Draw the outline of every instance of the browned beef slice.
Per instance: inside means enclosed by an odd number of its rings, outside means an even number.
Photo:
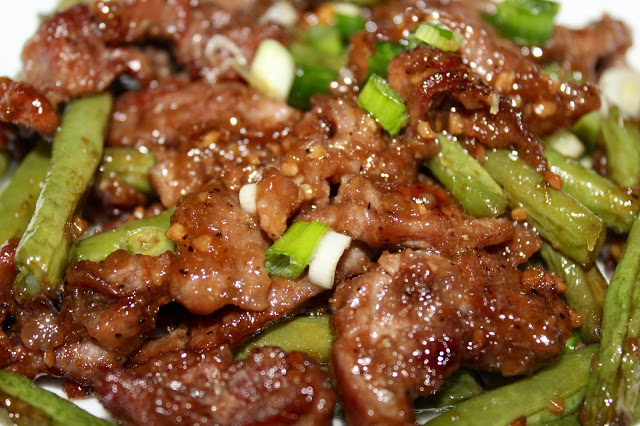
[[[251,352],[247,360],[231,362],[230,352],[179,352],[169,353],[133,370],[115,369],[99,370],[94,388],[107,408],[126,419],[142,425],[243,424],[284,424],[321,425],[330,423],[336,398],[324,372],[316,362],[299,352],[286,353],[274,348],[262,348]]]
[[[354,239],[362,241],[373,247],[405,247],[435,249],[448,254],[454,254],[472,248],[480,248],[494,245],[509,241],[513,235],[513,226],[507,219],[482,219],[474,218],[464,213],[456,206],[440,206],[428,207],[414,200],[421,200],[417,192],[412,199],[400,193],[385,189],[362,177],[354,177],[344,182],[340,187],[333,203],[328,206],[305,210],[298,215],[296,220],[319,220],[329,225],[333,230],[350,236]],[[421,187],[428,195],[428,186],[415,185],[416,190]]]
[[[171,226],[166,235],[177,243],[177,256],[169,271],[170,291],[173,298],[192,312],[198,314],[209,314],[226,305],[231,304],[250,310],[264,310],[268,305],[268,298],[271,281],[264,266],[265,252],[269,245],[254,219],[241,209],[237,195],[219,185],[212,183],[208,192],[196,192],[181,198],[171,219]]]
[[[335,311],[332,319],[337,335],[331,350],[331,369],[348,421],[354,424],[413,424],[412,397],[437,390],[445,378],[463,364],[480,369],[500,372],[505,375],[516,375],[532,371],[556,359],[562,351],[571,329],[570,313],[566,304],[556,297],[558,278],[542,272],[533,285],[529,280],[521,280],[521,274],[516,268],[502,263],[500,257],[477,251],[468,252],[451,260],[436,254],[406,250],[396,254],[384,254],[379,260],[378,269],[340,284],[332,301]]]
[[[43,133],[54,133],[60,121],[57,111],[45,96],[41,94],[33,87],[23,82],[15,81],[5,77],[0,77],[0,122],[7,122],[19,125]]]
[[[54,105],[72,98],[88,95],[106,89],[116,76],[124,72],[129,72],[147,81],[151,76],[143,74],[149,71],[150,66],[145,55],[135,48],[108,47],[103,42],[98,27],[92,20],[86,5],[78,5],[64,11],[57,13],[42,23],[36,33],[26,44],[22,53],[24,72],[23,77],[25,82],[32,85],[46,96]]]

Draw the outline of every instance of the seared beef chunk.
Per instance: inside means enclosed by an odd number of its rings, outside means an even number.
[[[268,169],[257,185],[256,203],[258,220],[261,228],[272,240],[276,240],[286,231],[288,218],[299,208],[304,198],[301,188],[290,180],[285,177],[275,169]]]
[[[15,81],[5,77],[0,77],[0,122],[7,122],[26,127],[40,133],[54,133],[60,122],[58,114],[56,110],[46,97],[41,94],[33,87],[23,82]]]
[[[109,47],[104,44],[98,27],[92,20],[86,5],[78,5],[55,15],[42,23],[35,35],[25,45],[22,55],[24,70],[23,79],[40,91],[55,105],[73,98],[87,95],[105,90],[117,75],[127,72],[144,82],[153,79],[153,71],[145,54],[136,47]]]
[[[632,44],[631,30],[622,22],[605,15],[601,20],[592,23],[584,28],[572,29],[560,26],[555,27],[552,38],[543,49],[543,55],[538,60],[548,62],[555,62],[568,71],[580,71],[585,80],[596,81],[600,71],[609,65],[614,64],[618,61],[623,59],[627,50]]]
[[[233,304],[244,309],[260,311],[267,308],[269,291],[271,280],[264,267],[265,251],[269,245],[268,241],[262,234],[254,219],[241,209],[236,194],[215,183],[210,183],[208,192],[196,192],[181,198],[171,220],[171,226],[166,235],[178,244],[177,255],[169,270],[170,292],[174,299],[194,313],[199,314],[209,314],[226,305]]]
[[[132,370],[116,369],[103,369],[98,371],[95,389],[106,407],[126,419],[144,425],[245,424],[283,424],[322,425],[330,423],[336,398],[325,374],[317,363],[303,354],[296,352],[287,354],[276,348],[263,348],[252,351],[246,360],[232,362],[230,351],[223,349],[218,353],[211,351],[200,353],[188,351],[168,353]]]
[[[342,183],[331,205],[305,210],[301,212],[297,219],[310,221],[317,220],[327,224],[336,231],[350,236],[371,246],[380,248],[397,246],[438,250],[448,254],[454,254],[472,248],[480,248],[499,244],[510,240],[514,232],[513,225],[507,219],[484,219],[474,218],[464,213],[456,206],[426,206],[391,190],[385,190],[366,179],[361,177],[354,177]],[[414,192],[417,201],[421,199],[420,189],[428,199],[430,187],[417,184]]]
[[[503,264],[501,258],[481,251],[471,251],[449,258],[431,253],[406,250],[395,254],[385,254],[379,259],[377,269],[341,284],[336,291],[333,302],[335,312],[331,319],[337,335],[331,350],[331,368],[347,419],[351,424],[413,424],[412,396],[428,394],[438,389],[445,378],[462,365],[484,370],[497,371],[508,376],[526,373],[551,362],[560,355],[572,327],[569,308],[556,296],[563,284],[556,276],[538,270],[533,274],[522,274],[514,267]]]
[[[421,22],[438,21],[465,35],[465,39],[458,52],[466,64],[487,84],[511,100],[512,105],[522,110],[524,122],[527,128],[537,135],[551,133],[558,129],[568,127],[585,113],[598,109],[599,105],[598,90],[592,84],[562,83],[553,79],[522,54],[521,47],[497,35],[495,29],[481,17],[482,7],[487,3],[470,0],[443,2],[436,0],[423,1],[409,0],[402,0],[391,2],[385,2],[374,8],[372,16],[384,38],[395,40],[401,39],[403,30],[410,30]],[[359,52],[351,52],[352,63],[364,65],[369,62],[363,58],[357,58]],[[362,50],[362,55],[368,56],[375,51],[371,46]],[[364,47],[367,43],[359,43],[358,46]],[[357,74],[362,77],[361,69]],[[368,38],[375,43],[375,38]]]

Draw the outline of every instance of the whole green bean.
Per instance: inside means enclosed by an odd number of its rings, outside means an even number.
[[[112,178],[117,178],[127,183],[137,190],[145,194],[153,194],[154,190],[150,183],[149,174],[150,169],[157,163],[155,154],[148,152],[142,152],[138,150],[129,148],[105,148],[102,161],[99,167],[98,180],[100,182]]]
[[[171,215],[176,211],[174,207],[155,216],[125,223],[110,231],[98,233],[77,242],[72,249],[72,263],[84,260],[99,262],[103,260],[111,253],[119,249],[125,249],[132,253],[154,255],[169,250],[175,250],[175,244],[163,235],[169,227]],[[158,231],[162,232],[160,236]]]
[[[16,298],[28,299],[40,294],[54,296],[62,282],[62,274],[67,265],[71,236],[69,224],[80,200],[89,184],[99,163],[102,153],[105,131],[111,107],[112,99],[109,94],[102,94],[74,101],[67,106],[64,113],[61,126],[54,139],[52,157],[43,189],[38,199],[35,212],[16,250],[15,260],[19,275],[15,282]]]
[[[94,426],[112,425],[114,424],[96,417],[81,409],[74,404],[52,393],[41,388],[25,377],[14,373],[0,370],[0,391],[31,406],[40,411],[50,418],[50,425],[61,426],[73,425]]]
[[[449,139],[446,135],[438,134],[441,149],[438,155],[426,161],[426,164],[433,174],[452,194],[469,213],[476,217],[495,217],[504,213],[507,206],[507,198],[500,187],[480,164],[455,140]]]
[[[637,199],[611,181],[592,170],[586,168],[573,159],[567,158],[552,148],[546,147],[545,153],[552,171],[562,177],[564,181],[563,190],[575,198],[606,222],[608,226],[618,232],[628,232],[634,219],[640,208],[640,204]]]
[[[585,420],[589,425],[612,424],[628,424],[634,415],[640,380],[640,367],[638,357],[638,349],[640,338],[640,265],[640,215],[633,224],[622,256],[616,268],[608,287],[604,304],[600,350],[598,356],[599,362],[590,378],[585,401]]]
[[[453,406],[478,395],[485,391],[482,387],[470,372],[463,370],[459,370],[445,380],[444,384],[438,392],[430,396],[417,399],[413,407],[418,410],[423,409],[443,408]]]
[[[572,394],[563,398],[562,399],[563,410],[562,414],[555,414],[546,407],[531,415],[527,416],[526,425],[529,426],[544,426],[554,424],[554,425],[561,419],[567,417],[572,418],[582,406],[584,400],[585,388],[587,386],[584,386]]]
[[[294,351],[300,351],[306,353],[320,362],[327,362],[329,351],[333,337],[329,324],[329,315],[321,315],[317,316],[300,316],[284,322],[276,324],[263,331],[243,345],[236,354],[236,358],[245,358],[253,347],[278,346],[287,352]]]
[[[570,400],[585,387],[589,379],[590,365],[597,348],[592,345],[562,356],[556,363],[538,372],[534,375],[510,384],[474,397],[459,404],[451,410],[430,421],[428,426],[453,425],[477,425],[480,419],[489,419],[492,425],[507,425],[521,417],[537,416],[548,407],[551,401],[557,399]]]
[[[612,179],[620,185],[626,187],[632,187],[640,184],[640,129],[631,123],[625,122],[619,112],[615,109],[611,109],[608,117],[603,120],[602,129],[603,140],[605,148],[609,173]]]
[[[42,141],[26,156],[10,178],[7,184],[0,193],[0,244],[12,237],[21,237],[26,229],[35,209],[36,203],[46,176],[50,158],[50,144]]]
[[[583,324],[580,330],[584,341],[588,343],[597,343],[600,339],[600,334],[604,299],[603,295],[607,287],[607,282],[596,265],[591,266],[588,271],[552,248],[549,244],[545,243],[540,253],[545,261],[547,268],[559,274],[567,286],[565,296],[569,304],[577,310],[583,317]]]
[[[504,150],[487,150],[484,167],[495,180],[500,184],[507,195],[511,208],[523,207],[528,216],[528,221],[558,250],[585,267],[591,266],[598,254],[606,236],[606,225],[602,220],[571,196],[544,183],[541,175],[515,154]]]
[[[571,128],[571,132],[575,134],[584,144],[588,152],[593,152],[598,146],[598,141],[601,135],[603,117],[600,111],[595,111],[581,117],[579,121]]]

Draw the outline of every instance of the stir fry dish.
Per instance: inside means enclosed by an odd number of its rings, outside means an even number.
[[[632,424],[640,415],[640,218],[640,77],[624,63],[632,33],[624,23],[606,15],[579,30],[554,23],[560,4],[546,0],[418,0],[331,2],[306,0],[98,0],[64,2],[43,20],[22,51],[23,70],[18,77],[0,77],[0,347],[0,421],[18,424],[100,425],[115,422],[140,425],[291,424],[407,425],[425,421],[437,425]],[[42,376],[59,377],[68,398],[96,397],[111,415],[100,419],[33,383]]]

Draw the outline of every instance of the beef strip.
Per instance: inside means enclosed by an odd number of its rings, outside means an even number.
[[[373,247],[405,247],[435,249],[448,254],[454,254],[472,248],[480,248],[499,244],[510,240],[514,232],[513,225],[506,219],[484,219],[474,218],[464,213],[456,206],[434,206],[430,208],[399,193],[387,190],[362,177],[354,177],[343,182],[331,205],[303,210],[295,219],[308,221],[319,220],[328,225],[335,231],[348,235]],[[417,184],[415,192],[429,193],[429,186]],[[418,195],[414,200],[421,200]]]
[[[394,2],[385,2],[373,8],[372,18],[386,38],[393,40],[400,40],[403,31],[412,29],[420,23],[438,21],[463,34],[465,38],[458,52],[465,63],[487,84],[511,100],[513,105],[521,110],[526,127],[537,135],[544,135],[569,126],[585,114],[599,108],[600,103],[598,90],[593,84],[563,83],[553,79],[539,68],[535,63],[523,55],[521,47],[497,35],[495,29],[482,18],[481,13],[488,2],[470,0],[443,2],[436,0],[423,1],[409,0],[402,0]],[[368,48],[362,49],[362,53],[352,51],[351,58],[355,58],[361,54],[366,57],[375,51],[370,43]],[[358,58],[351,64],[360,64],[359,68],[369,63],[366,58]],[[369,42],[376,42],[375,38],[369,37]],[[358,43],[361,48],[369,43]],[[361,69],[356,75],[362,75]]]
[[[14,81],[6,77],[0,77],[0,122],[4,122],[16,124],[41,133],[51,133],[55,132],[60,122],[57,111],[47,98],[30,85],[23,82]]]
[[[330,424],[336,399],[334,392],[319,364],[299,352],[285,353],[275,348],[263,348],[252,351],[247,359],[235,362],[231,361],[231,353],[223,347],[220,352],[214,351],[203,352],[181,351],[166,354],[132,370],[116,369],[99,369],[94,388],[104,405],[114,413],[137,424],[152,425],[234,424],[279,424],[326,425]]]
[[[136,47],[109,47],[102,41],[99,27],[92,21],[87,5],[80,4],[55,14],[41,24],[35,35],[27,42],[22,52],[23,78],[25,82],[32,85],[43,94],[55,105],[73,98],[87,95],[105,90],[118,75],[127,72],[142,82],[148,82],[154,78],[153,68],[145,54]]]
[[[198,314],[209,314],[226,305],[231,304],[250,310],[260,311],[267,308],[269,291],[271,280],[264,267],[265,251],[269,245],[252,217],[241,209],[237,195],[220,185],[213,182],[208,186],[208,192],[196,192],[181,198],[171,219],[171,226],[167,232],[167,236],[177,243],[177,255],[169,270],[170,292],[173,298],[192,312]]]
[[[466,252],[451,259],[436,254],[406,250],[396,254],[385,254],[379,259],[377,269],[341,284],[334,295],[332,323],[337,334],[330,352],[330,366],[348,422],[354,424],[414,424],[411,398],[438,390],[446,377],[462,365],[484,370],[496,371],[509,376],[530,372],[553,361],[561,354],[572,327],[570,310],[556,295],[561,289],[562,282],[557,277],[541,271],[532,280],[522,278],[518,269],[503,263],[499,257],[479,251]]]

